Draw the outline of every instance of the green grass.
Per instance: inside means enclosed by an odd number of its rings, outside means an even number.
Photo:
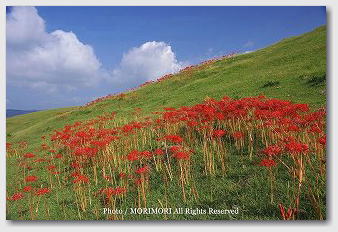
[[[93,118],[106,112],[117,112],[117,119],[126,122],[134,117],[130,114],[136,108],[142,108],[144,115],[148,115],[152,112],[161,110],[165,107],[177,107],[199,103],[208,97],[219,99],[225,96],[236,98],[261,95],[289,100],[300,103],[308,103],[314,109],[326,106],[326,27],[322,26],[311,32],[283,40],[271,46],[251,53],[238,55],[232,58],[221,60],[209,65],[205,65],[187,72],[181,72],[167,80],[149,85],[127,93],[123,99],[109,99],[87,107],[77,107],[58,109],[36,112],[7,119],[7,142],[28,141],[28,151],[33,151],[41,145],[41,135],[48,135],[55,129],[61,128],[66,124]],[[230,208],[235,205],[240,207],[241,213],[235,218],[228,219],[278,219],[278,207],[263,203],[265,199],[259,199],[260,196],[269,194],[269,187],[263,188],[266,178],[260,167],[253,165],[257,160],[250,161],[242,158],[240,154],[232,156],[230,172],[226,178],[219,178],[200,180],[198,189],[203,189],[200,193],[201,197],[197,203],[188,202],[184,204],[180,196],[177,186],[171,185],[168,190],[174,204],[170,207],[196,207],[200,208],[214,206],[218,208]],[[60,194],[60,199],[67,207],[66,217],[70,219],[76,219],[76,206],[71,204],[72,191],[63,190]],[[17,168],[17,161],[9,158],[7,162],[7,188],[12,190]],[[153,197],[148,204],[158,204],[156,195],[160,197],[165,188],[161,183],[154,184],[159,187],[153,190]],[[284,192],[286,183],[280,183],[279,197],[281,201],[285,200]],[[55,210],[52,219],[64,219],[64,215]],[[180,219],[206,219],[203,215],[199,217],[176,216]],[[304,218],[315,218],[311,212],[304,212]],[[52,207],[58,208],[60,203],[51,202]],[[8,214],[9,219],[15,219],[18,215]],[[218,215],[211,219],[221,219]],[[157,182],[155,176],[153,181]]]

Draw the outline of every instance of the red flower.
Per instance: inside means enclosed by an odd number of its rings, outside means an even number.
[[[74,172],[69,176],[73,177],[77,177],[81,175],[80,174],[76,172]]]
[[[77,156],[85,156],[92,157],[96,155],[98,151],[98,149],[97,148],[85,147],[80,147],[76,148],[76,149],[74,153]]]
[[[131,151],[127,156],[127,159],[130,161],[135,161],[139,159],[139,152],[136,150]]]
[[[50,171],[54,170],[55,168],[56,170],[56,166],[54,165],[50,165],[46,167],[48,168],[47,169]]]
[[[262,151],[263,153],[264,154],[270,156],[278,155],[282,152],[282,148],[277,145],[271,145],[267,147]]]
[[[186,152],[176,152],[174,155],[174,157],[180,160],[180,159],[189,160],[190,158],[190,153]]]
[[[40,158],[33,161],[34,162],[44,162],[48,161],[48,160],[44,158]]]
[[[135,171],[135,173],[140,174],[144,174],[148,172],[149,171],[149,167],[148,166],[144,166],[140,168]]]
[[[32,186],[25,186],[23,189],[24,192],[30,192],[32,190]]]
[[[11,200],[15,201],[18,200],[22,199],[24,197],[23,193],[16,193],[12,195],[10,199]]]
[[[213,133],[213,137],[221,137],[225,135],[227,133],[223,130],[214,130]]]
[[[26,182],[33,182],[37,181],[38,178],[35,176],[27,176],[25,179]]]
[[[198,122],[194,121],[191,121],[187,122],[187,124],[189,127],[193,127],[198,126]]]
[[[300,143],[293,141],[290,142],[285,145],[285,146],[288,151],[293,154],[305,153],[308,152],[308,148],[309,148],[307,144]]]
[[[81,166],[78,162],[74,161],[69,165],[73,168],[81,168]]]
[[[39,195],[37,196],[43,195],[49,193],[50,193],[51,190],[48,188],[39,188],[41,189],[37,189],[35,193],[35,195]]]
[[[32,153],[27,153],[23,156],[26,158],[32,158],[36,156]]]
[[[120,195],[126,192],[126,188],[122,187],[116,187],[115,190],[115,195]]]
[[[262,166],[269,167],[276,166],[277,165],[275,161],[273,160],[267,159],[263,159],[260,163],[259,165]]]
[[[61,154],[57,154],[53,157],[56,159],[60,159],[64,156]]]
[[[167,135],[165,136],[161,139],[175,143],[181,143],[183,142],[183,138],[178,135]]]
[[[77,175],[75,178],[75,180],[73,180],[73,183],[88,183],[89,182],[89,178],[85,177],[87,176],[81,175]]]
[[[120,173],[119,174],[120,179],[121,178],[125,178],[127,176],[126,173],[122,172]]]
[[[156,149],[154,152],[154,154],[159,155],[163,155],[164,153],[165,152],[161,149]]]
[[[233,133],[233,138],[236,139],[243,139],[244,138],[244,134],[242,132],[238,131]]]
[[[172,152],[176,152],[179,151],[180,147],[181,146],[173,146],[168,149]]]
[[[140,151],[140,156],[146,158],[151,158],[152,157],[152,153],[149,151],[142,151],[141,153]]]
[[[135,182],[136,185],[141,185],[143,181],[143,179],[136,179]]]
[[[6,143],[6,149],[9,150],[11,148],[12,144],[10,143]]]
[[[117,187],[115,188],[109,187],[104,189],[103,190],[102,188],[100,192],[104,194],[105,194],[107,199],[111,198],[111,196],[116,195],[121,195],[125,193],[126,192],[126,188],[124,187]]]
[[[325,135],[320,138],[318,140],[319,143],[325,146],[326,144],[326,135]]]

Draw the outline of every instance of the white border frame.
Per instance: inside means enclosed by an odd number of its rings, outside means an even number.
[[[226,226],[226,229],[240,231],[255,230],[271,232],[272,228],[276,232],[288,230],[296,230],[305,229],[309,232],[314,231],[337,231],[338,227],[338,203],[338,174],[338,146],[334,147],[334,141],[338,142],[338,122],[333,120],[338,118],[338,79],[334,78],[334,74],[338,74],[336,65],[337,47],[333,42],[338,40],[337,36],[338,24],[338,1],[322,0],[269,0],[160,0],[67,0],[0,0],[0,103],[0,166],[0,172],[1,176],[0,181],[0,213],[1,217],[0,230],[5,231],[12,230],[16,231],[27,230],[33,230],[36,232],[49,230],[56,231],[65,228],[69,229],[73,226],[82,231],[92,231],[96,227],[102,230],[115,229],[128,229],[140,231],[171,231],[174,229],[195,230],[202,231],[211,225],[215,230],[222,226]],[[327,7],[327,26],[328,30],[327,49],[327,101],[328,123],[328,171],[327,176],[328,180],[327,203],[327,220],[324,222],[310,221],[303,221],[287,223],[277,221],[273,222],[267,221],[241,221],[237,222],[227,221],[172,221],[168,222],[158,221],[151,222],[143,221],[116,222],[98,221],[77,221],[73,222],[61,221],[38,221],[16,222],[5,220],[6,214],[6,181],[5,132],[6,118],[5,114],[6,104],[5,55],[6,43],[5,39],[6,17],[6,6],[14,6],[17,5],[46,6],[74,6],[78,5],[95,6],[122,5],[126,6],[135,5],[148,5],[167,6],[172,5],[179,6],[194,5],[201,6],[212,5],[219,6],[223,5],[230,6],[249,6],[253,5],[258,6],[317,6],[322,5]]]

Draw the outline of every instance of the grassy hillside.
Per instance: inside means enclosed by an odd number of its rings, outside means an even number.
[[[104,112],[117,112],[117,117],[123,117],[136,108],[141,107],[145,113],[164,109],[162,107],[176,107],[186,105],[192,105],[200,102],[207,97],[218,99],[226,95],[235,98],[250,96],[264,95],[271,97],[291,100],[295,102],[307,103],[314,108],[325,107],[326,99],[326,27],[322,26],[313,31],[303,35],[285,39],[269,47],[247,54],[238,55],[232,58],[223,60],[188,71],[177,74],[165,81],[149,85],[127,93],[123,99],[115,100],[106,100],[88,107],[80,108],[56,109],[28,114],[7,119],[7,138],[11,141],[27,140],[33,146],[40,136],[62,126],[66,123],[71,123],[75,121],[94,117]]]
[[[121,95],[113,96],[86,106],[49,110],[22,115],[7,119],[7,141],[14,146],[7,154],[7,219],[13,219],[160,219],[281,219],[279,202],[291,210],[297,209],[297,214],[290,215],[289,219],[325,219],[326,206],[325,145],[325,113],[319,111],[312,114],[311,111],[326,107],[326,27],[322,26],[306,34],[286,39],[266,48],[250,53],[206,63],[186,69],[160,82],[151,83]],[[107,205],[113,208],[148,207],[172,207],[229,209],[237,207],[241,210],[238,215],[160,215],[132,215],[124,216],[104,215],[98,211]],[[189,122],[199,124],[198,129],[186,123],[185,119],[175,121],[172,115],[161,123],[156,121],[142,122],[146,116],[158,117],[163,116],[163,107],[193,106],[211,98],[218,100],[228,96],[235,100],[212,101],[204,103],[203,107],[189,108],[173,113],[184,119],[188,113],[193,113]],[[99,198],[103,188],[125,186],[128,193],[115,194],[113,198]],[[299,105],[277,100],[271,102],[262,98],[241,99],[259,95],[310,104],[310,112],[305,105]],[[263,159],[262,149],[267,149],[265,153],[281,155],[274,158]],[[133,159],[134,150],[138,150],[146,159]],[[88,155],[96,145],[100,147],[95,156]],[[218,113],[216,118],[209,119],[210,110]],[[26,184],[32,184],[35,194],[29,189],[23,189]],[[257,113],[265,114],[263,119],[253,117]],[[91,120],[100,115],[107,115],[105,119]],[[130,124],[120,127],[137,119],[141,124]],[[102,145],[102,138],[108,139],[111,143]],[[235,108],[236,117],[228,120]],[[83,122],[69,127],[61,128],[75,122]],[[31,176],[37,176],[38,180],[26,180]],[[115,119],[111,118],[111,112],[116,112]],[[155,150],[162,154],[155,157]],[[151,113],[161,111],[161,115]],[[82,159],[83,152],[88,157]],[[251,110],[245,111],[245,106]]]

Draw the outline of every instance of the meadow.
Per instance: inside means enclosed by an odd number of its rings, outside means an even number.
[[[100,98],[83,106],[37,112],[7,119],[7,219],[14,220],[199,220],[322,220],[326,219],[326,47],[326,27],[320,27],[312,32],[286,39],[269,47],[247,54],[232,54],[183,69],[179,73],[165,76],[123,93]],[[181,208],[206,210],[210,208],[238,210],[236,214],[104,214],[102,209],[120,210],[149,207],[158,208]]]

